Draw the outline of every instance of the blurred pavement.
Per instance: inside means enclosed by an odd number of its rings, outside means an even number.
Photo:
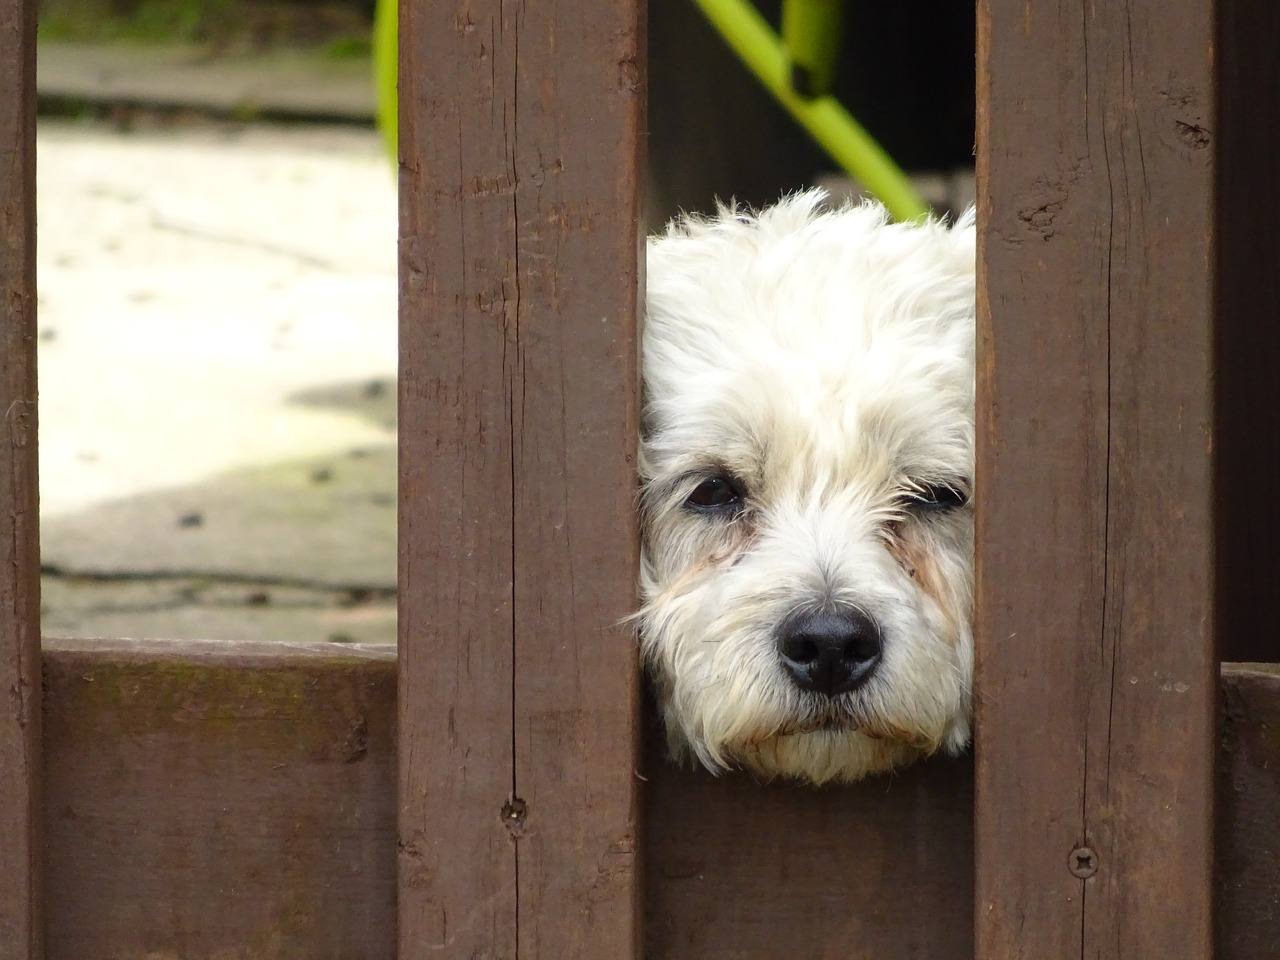
[[[45,636],[395,642],[395,540],[396,200],[392,167],[371,125],[230,123],[210,117],[255,116],[372,120],[368,61],[331,62],[287,54],[210,58],[196,49],[45,43],[37,51],[41,102],[113,118],[113,123],[42,119],[37,137],[42,535]],[[972,172],[917,180],[930,201],[959,208],[972,200]],[[835,177],[825,183],[837,196],[853,186]]]
[[[214,122],[124,133],[102,124],[42,120],[37,141],[41,456],[45,634],[49,636],[140,636],[393,642],[394,636],[395,531],[395,191],[391,166],[371,128],[234,126]]]

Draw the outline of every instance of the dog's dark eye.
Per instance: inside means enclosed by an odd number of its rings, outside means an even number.
[[[714,476],[703,479],[687,498],[686,506],[701,510],[729,511],[740,507],[743,499],[743,492],[740,484],[734,479],[724,476]]]
[[[964,506],[968,501],[968,495],[959,486],[944,482],[940,483],[921,482],[914,484],[911,489],[902,495],[902,502],[907,508],[922,512],[944,511]]]

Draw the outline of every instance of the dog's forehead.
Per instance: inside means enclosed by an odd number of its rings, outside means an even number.
[[[934,370],[930,376],[917,369],[909,380],[895,378],[891,369],[851,364],[843,377],[781,369],[776,354],[753,371],[747,366],[717,371],[703,379],[696,389],[678,392],[665,407],[659,447],[677,456],[723,465],[762,487],[788,488],[822,483],[890,485],[904,478],[956,478],[970,475],[973,449],[971,388]]]
[[[785,475],[808,472],[902,471],[915,476],[969,469],[972,453],[974,301],[971,231],[885,225],[883,215],[866,207],[820,217],[800,198],[747,223],[727,218],[674,232],[651,245],[644,345],[647,416],[656,455],[664,451],[680,459],[702,453],[745,472],[753,465],[780,482]]]
[[[672,449],[690,451],[701,447],[733,468],[746,472],[751,465],[779,480],[794,473],[866,471],[874,462],[879,470],[927,477],[968,471],[971,458],[973,401],[972,326],[960,319],[951,328],[933,323],[876,323],[864,313],[874,305],[845,303],[840,315],[804,316],[789,324],[773,313],[802,307],[765,301],[755,306],[771,311],[767,318],[742,305],[711,323],[718,333],[701,336],[684,327],[669,342],[647,351],[646,376],[650,412]]]

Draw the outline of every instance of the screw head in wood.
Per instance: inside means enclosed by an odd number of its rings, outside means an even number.
[[[1095,875],[1098,870],[1098,857],[1092,849],[1086,846],[1081,846],[1073,849],[1069,857],[1069,869],[1073,876],[1082,879],[1087,879]]]

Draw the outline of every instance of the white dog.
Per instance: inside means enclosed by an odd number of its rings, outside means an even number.
[[[813,190],[752,215],[724,208],[715,219],[682,218],[649,243],[641,453],[643,552],[641,637],[673,751],[717,771],[731,767],[814,782],[857,779],[943,748],[958,752],[969,738],[973,519],[975,278],[973,214],[956,224],[890,225],[882,208],[870,204],[824,213],[822,193]]]

